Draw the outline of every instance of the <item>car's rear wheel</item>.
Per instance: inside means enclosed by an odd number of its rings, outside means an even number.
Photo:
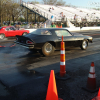
[[[49,56],[53,54],[54,50],[55,50],[53,45],[52,44],[47,42],[47,43],[44,44],[42,48],[42,54],[45,56]]]
[[[88,49],[87,48],[88,44],[88,40],[83,40],[81,46],[80,46],[82,50]]]
[[[0,39],[4,39],[5,38],[5,34],[0,34]]]
[[[28,32],[25,32],[24,31],[23,36],[28,34],[26,33]]]

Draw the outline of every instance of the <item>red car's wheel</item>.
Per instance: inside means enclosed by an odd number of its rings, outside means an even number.
[[[27,35],[27,32],[25,32],[21,35]]]
[[[1,33],[3,34],[0,34],[0,39],[4,39],[5,38],[5,34]]]

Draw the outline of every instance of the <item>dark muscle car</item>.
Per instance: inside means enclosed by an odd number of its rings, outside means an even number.
[[[43,29],[38,29],[29,34],[22,36],[16,36],[17,38],[15,42],[15,43],[20,45],[24,47],[29,49],[30,50],[36,51],[36,50],[40,51],[43,55],[48,56],[50,56],[54,51],[55,50],[59,49],[60,50],[62,38],[63,35],[63,40],[65,43],[65,48],[69,47],[70,46],[78,46],[83,50],[85,50],[87,47],[89,42],[93,43],[92,42],[92,38],[91,36],[87,36],[80,34],[76,33],[72,33],[67,30],[68,29],[60,28],[41,28]]]

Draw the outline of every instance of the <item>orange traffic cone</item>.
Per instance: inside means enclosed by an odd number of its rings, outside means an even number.
[[[84,89],[90,92],[95,92],[99,89],[96,89],[96,84],[95,71],[94,62],[91,63],[90,71],[88,77],[86,89],[85,87]]]
[[[93,100],[100,100],[100,89],[99,87],[99,91],[97,96],[92,99]]]
[[[61,29],[62,27],[62,23],[60,27]]]
[[[58,96],[56,84],[54,72],[54,70],[51,70],[49,81],[48,87],[47,91],[46,100],[64,100],[60,98],[58,98]]]
[[[99,96],[100,98],[100,89],[99,87],[99,91],[97,96]]]
[[[56,28],[58,28],[58,25],[56,25]]]
[[[60,75],[61,77],[65,76],[66,73],[65,68],[65,43],[63,41],[63,35],[62,37],[61,48],[60,61]]]
[[[65,63],[65,43],[63,41],[63,35],[62,37],[61,47],[60,56],[60,75],[58,72],[56,75],[56,79],[66,80],[70,78],[70,76],[66,74],[66,70],[65,66],[66,68]]]

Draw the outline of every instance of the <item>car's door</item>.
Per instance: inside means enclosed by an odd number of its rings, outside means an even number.
[[[8,27],[5,28],[5,33],[6,37],[9,37],[8,31],[11,29]]]
[[[10,27],[8,31],[8,36],[16,36],[17,32],[15,28],[14,27]]]
[[[70,46],[74,46],[76,42],[74,41],[77,41],[77,38],[76,38],[68,31],[64,29],[60,30],[55,30],[55,32],[58,38],[57,46],[59,46],[60,47],[62,39],[62,35],[63,36],[63,40],[65,43],[65,48],[69,47]]]

